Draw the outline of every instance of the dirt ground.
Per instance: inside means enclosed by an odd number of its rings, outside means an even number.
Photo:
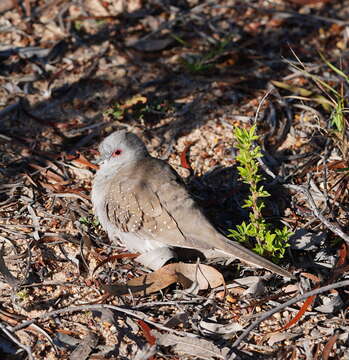
[[[0,359],[349,359],[348,287],[349,201],[348,101],[349,79],[349,1],[331,0],[224,0],[210,1],[188,0],[24,0],[3,0],[0,9]],[[265,219],[277,228],[286,225],[294,234],[280,265],[296,275],[293,281],[237,262],[208,264],[216,279],[224,278],[226,286],[197,287],[195,280],[188,289],[175,280],[150,294],[133,294],[128,287],[124,296],[118,291],[137,278],[149,274],[149,269],[140,266],[124,248],[111,244],[93,214],[90,198],[91,184],[97,167],[98,143],[114,130],[126,129],[141,136],[152,155],[168,161],[185,180],[192,194],[215,226],[225,234],[248,218],[248,211],[242,207],[249,188],[241,182],[236,170],[234,126],[250,128],[253,123],[257,124],[265,188],[272,194],[266,200]]]

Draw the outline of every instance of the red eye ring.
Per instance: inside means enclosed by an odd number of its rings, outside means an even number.
[[[112,157],[117,157],[118,156],[123,152],[119,149],[115,150],[112,154]]]

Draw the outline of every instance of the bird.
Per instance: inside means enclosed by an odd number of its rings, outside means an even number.
[[[91,198],[94,211],[102,227],[107,233],[110,240],[125,247],[132,252],[136,252],[141,254],[136,260],[152,270],[158,269],[171,259],[178,257],[179,253],[185,254],[191,251],[198,252],[206,258],[235,258],[254,267],[263,268],[287,278],[293,278],[293,274],[235,242],[227,238],[212,225],[186,187],[183,180],[173,168],[165,161],[151,156],[142,140],[134,133],[123,130],[117,130],[106,137],[99,145],[100,165],[93,180]]]

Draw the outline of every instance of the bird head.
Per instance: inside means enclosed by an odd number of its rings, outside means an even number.
[[[101,143],[99,147],[100,157],[100,161],[101,165],[107,164],[110,166],[115,166],[119,167],[143,158],[149,154],[144,144],[140,138],[134,134],[123,130],[118,131],[114,132],[105,138]]]

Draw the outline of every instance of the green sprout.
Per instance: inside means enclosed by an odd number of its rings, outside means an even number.
[[[117,103],[112,108],[105,111],[106,116],[107,115],[111,115],[115,120],[119,120],[123,118],[125,110],[121,107],[121,105]]]
[[[261,151],[259,146],[254,146],[254,142],[259,139],[256,133],[256,126],[254,125],[249,130],[244,128],[235,127],[234,132],[234,136],[237,142],[236,146],[239,151],[238,155],[236,159],[239,164],[237,168],[240,176],[243,182],[249,185],[250,193],[243,206],[245,208],[250,208],[249,223],[243,222],[235,228],[237,230],[229,229],[229,236],[240,242],[246,242],[250,243],[252,239],[257,240],[253,249],[259,255],[270,254],[274,260],[278,260],[284,257],[286,249],[289,245],[288,240],[292,234],[285,225],[281,230],[277,229],[271,230],[271,225],[267,223],[261,212],[265,207],[265,203],[262,199],[271,196],[260,183],[264,179],[259,172],[259,166],[258,159],[262,156]]]
[[[227,45],[231,42],[229,36],[227,39],[220,42],[215,45],[215,46],[205,53],[196,55],[190,55],[185,58],[183,56],[180,60],[187,70],[188,72],[193,73],[202,73],[212,69],[215,65],[217,58],[223,54],[226,50]]]
[[[95,217],[92,218],[92,219],[89,217],[80,217],[79,220],[80,223],[84,225],[91,226],[89,225],[96,227],[100,224],[98,219]]]
[[[26,292],[28,291],[24,289],[24,290],[19,291],[16,293],[17,297],[23,301],[27,299],[29,296],[28,292]]]

